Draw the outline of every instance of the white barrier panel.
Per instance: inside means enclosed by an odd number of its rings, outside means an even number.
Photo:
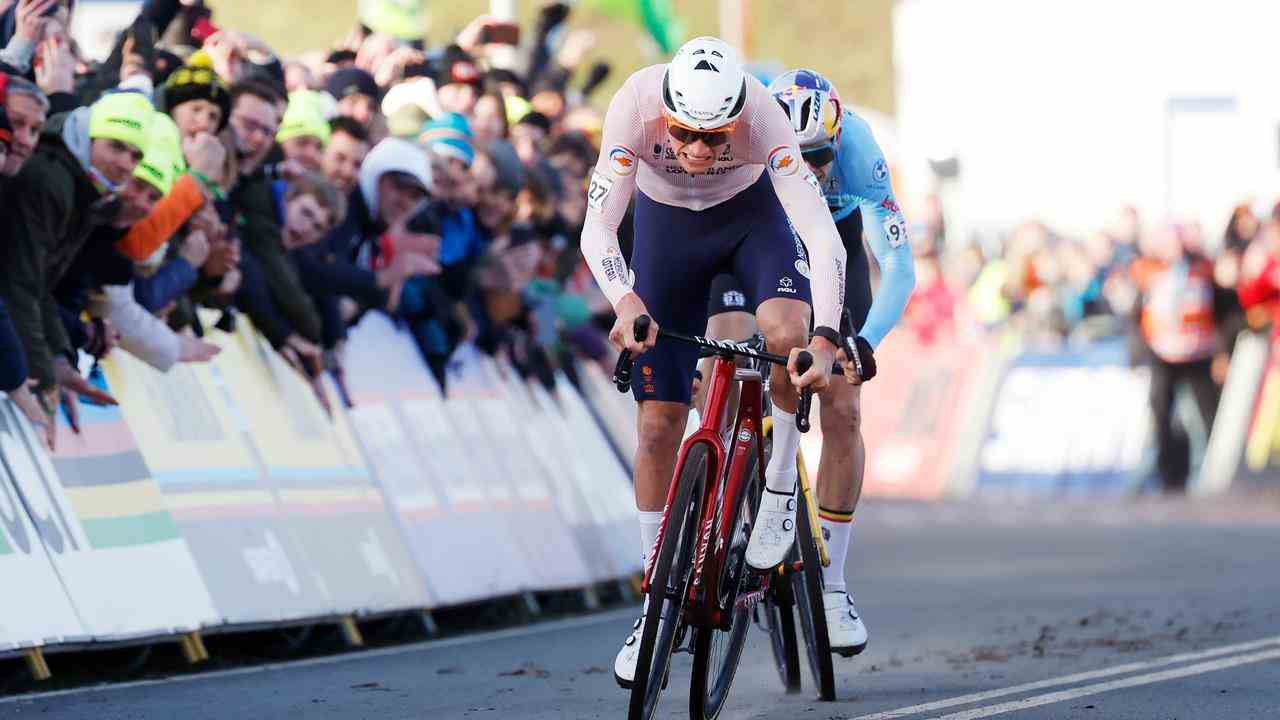
[[[443,401],[411,338],[397,330],[382,313],[368,313],[350,332],[346,362],[346,378],[355,406],[348,411],[355,433],[367,453],[400,520],[411,551],[424,576],[432,601],[443,606],[519,592],[522,571],[505,530],[509,509],[493,508],[483,487],[473,479],[473,463],[467,447],[445,413]]]
[[[597,363],[585,360],[577,363],[577,373],[584,396],[601,421],[614,445],[617,449],[625,466],[631,469],[638,445],[638,439],[636,421],[637,405],[632,394],[618,392],[610,377]]]
[[[555,587],[546,574],[555,572],[546,565],[558,562],[557,551],[568,547],[570,562],[582,565],[564,522],[554,510],[546,485],[526,470],[528,453],[511,417],[514,407],[507,402],[496,367],[492,360],[471,349],[463,348],[450,360],[449,383],[445,408],[468,451],[473,483],[488,493],[490,503],[503,510],[509,519],[502,527],[519,570],[521,590]],[[579,583],[585,578],[585,572],[578,575]]]
[[[44,540],[46,533],[52,542],[61,545],[64,540],[52,518],[43,518],[39,526],[33,524],[18,494],[14,477],[19,474],[36,476],[34,461],[18,423],[16,412],[8,400],[3,398],[0,402],[0,545],[0,577],[4,578],[5,591],[0,592],[0,651],[87,639],[88,635],[55,572]]]
[[[639,529],[633,487],[628,474],[620,463],[582,398],[562,373],[557,373],[558,399],[564,412],[575,447],[586,461],[588,472],[583,490],[595,512],[597,520],[603,523],[615,565],[616,574],[623,575],[641,571],[642,564],[638,541]]]
[[[486,360],[491,380],[502,394],[501,403],[491,403],[482,407],[489,427],[494,428],[500,447],[507,451],[499,454],[516,484],[517,492],[528,505],[529,520],[524,533],[534,541],[522,545],[529,562],[533,565],[538,590],[582,586],[592,581],[585,559],[556,498],[552,477],[562,473],[557,464],[546,465],[534,449],[529,426],[538,420],[530,411],[531,395],[529,384],[521,380],[513,368]]]

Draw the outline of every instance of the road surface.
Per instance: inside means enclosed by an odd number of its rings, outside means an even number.
[[[838,703],[817,703],[806,671],[803,694],[783,696],[762,633],[753,631],[722,719],[862,719],[1093,718],[1149,720],[1280,717],[1280,501],[1230,499],[1197,504],[1187,501],[1109,501],[1104,505],[977,502],[929,505],[868,500],[860,511],[847,573],[870,632],[870,647],[861,657],[837,660]],[[0,717],[118,720],[229,718],[544,719],[625,717],[626,696],[614,683],[610,664],[637,610],[632,607],[494,633],[269,666],[0,700]],[[680,655],[658,717],[686,718],[688,656]]]

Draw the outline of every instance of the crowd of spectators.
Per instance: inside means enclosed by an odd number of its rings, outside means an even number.
[[[360,23],[335,47],[285,58],[257,38],[223,27],[201,0],[148,0],[103,63],[83,58],[68,31],[74,0],[0,0],[0,385],[53,445],[60,407],[77,430],[77,401],[114,404],[95,362],[116,347],[165,372],[177,363],[208,361],[219,352],[209,333],[234,330],[245,319],[325,397],[319,378],[330,372],[340,386],[348,330],[367,311],[387,312],[411,332],[432,374],[445,385],[450,358],[462,343],[508,357],[521,372],[549,383],[569,351],[600,357],[607,351],[600,327],[609,308],[580,261],[577,242],[585,212],[584,180],[596,162],[602,117],[584,101],[609,73],[606,63],[579,68],[595,40],[591,33],[569,28],[570,3],[543,2],[531,29],[483,15],[434,46],[424,39],[377,32]]]
[[[1211,427],[1236,340],[1244,330],[1280,332],[1280,250],[1280,201],[1261,219],[1247,202],[1234,208],[1220,237],[1210,238],[1198,222],[1164,223],[1146,227],[1135,207],[1124,207],[1110,226],[1081,238],[1061,236],[1039,221],[1027,221],[991,245],[976,242],[954,247],[948,244],[937,199],[926,207],[913,240],[919,280],[903,322],[923,342],[935,342],[953,329],[1014,329],[1025,347],[1054,350],[1106,338],[1126,338],[1130,363],[1151,368],[1150,401],[1157,453],[1155,470],[1166,489],[1182,491],[1190,468],[1186,434],[1175,417],[1175,396],[1182,386],[1189,390],[1204,430]]]

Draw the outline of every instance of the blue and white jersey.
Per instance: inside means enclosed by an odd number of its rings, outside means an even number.
[[[907,222],[894,197],[888,165],[867,123],[852,111],[845,109],[834,162],[822,189],[835,222],[842,220],[861,207],[864,234],[881,270],[881,280],[860,334],[875,348],[899,321],[912,292],[915,282],[913,258],[907,234]],[[860,247],[846,247],[847,252],[861,251]],[[854,240],[846,238],[846,245]]]

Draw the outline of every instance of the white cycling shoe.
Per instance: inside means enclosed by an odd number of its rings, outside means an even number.
[[[857,655],[865,649],[868,641],[868,632],[856,610],[852,596],[845,591],[831,591],[823,593],[823,598],[829,642],[832,652],[847,657]]]
[[[782,563],[794,541],[796,529],[795,515],[797,505],[793,490],[791,494],[782,494],[766,489],[762,493],[761,503],[745,554],[745,560],[750,567],[758,571],[768,571]]]
[[[615,660],[615,679],[620,687],[630,689],[634,680],[644,623],[644,617],[635,620],[632,631],[625,641]]]

